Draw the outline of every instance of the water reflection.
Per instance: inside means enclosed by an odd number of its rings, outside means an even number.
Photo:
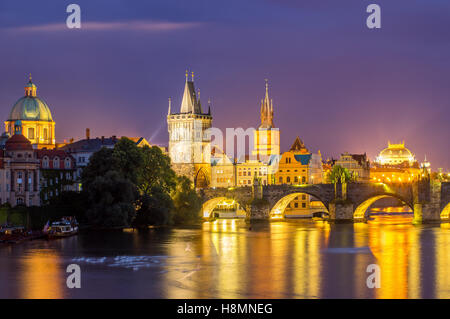
[[[377,216],[367,223],[351,224],[331,224],[309,220],[296,220],[254,223],[248,224],[243,220],[230,219],[204,223],[198,227],[157,230],[143,233],[135,231],[94,234],[82,234],[77,237],[56,241],[36,241],[15,246],[0,246],[1,282],[0,297],[39,298],[86,297],[202,298],[450,298],[450,228],[449,224],[413,226],[411,222],[412,215],[394,216]],[[66,286],[66,265],[78,262],[82,269],[82,290],[69,290]],[[381,289],[369,289],[366,284],[368,274],[366,270],[369,264],[379,264],[381,271]]]

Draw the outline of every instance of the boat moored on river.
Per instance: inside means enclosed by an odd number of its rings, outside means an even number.
[[[59,221],[53,222],[50,226],[46,225],[45,229],[44,227],[44,232],[45,232],[48,239],[52,239],[61,238],[72,236],[77,234],[78,232],[78,223],[75,218],[71,217],[64,217]]]

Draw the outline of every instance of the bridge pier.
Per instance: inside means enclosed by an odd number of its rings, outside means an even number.
[[[353,203],[346,201],[334,201],[329,204],[329,216],[330,214],[329,220],[332,222],[338,222],[342,223],[349,222],[354,222],[353,216],[354,212],[354,207]]]

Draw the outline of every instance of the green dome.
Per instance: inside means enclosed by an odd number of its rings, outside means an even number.
[[[52,121],[52,116],[49,108],[45,102],[39,98],[34,96],[24,96],[17,101],[12,109],[8,120],[11,121],[21,120],[30,121]]]

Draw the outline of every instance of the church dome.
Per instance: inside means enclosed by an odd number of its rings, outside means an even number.
[[[389,143],[387,148],[383,149],[379,154],[377,160],[380,164],[397,165],[401,164],[405,162],[410,163],[410,164],[414,162],[415,158],[413,154],[409,149],[405,147],[404,143],[397,144],[393,144]]]
[[[25,96],[21,98],[16,102],[11,111],[9,116],[8,121],[15,121],[19,120],[28,121],[53,121],[51,113],[49,108],[47,104],[41,99],[36,96],[37,87],[32,83],[31,78],[25,88]]]

